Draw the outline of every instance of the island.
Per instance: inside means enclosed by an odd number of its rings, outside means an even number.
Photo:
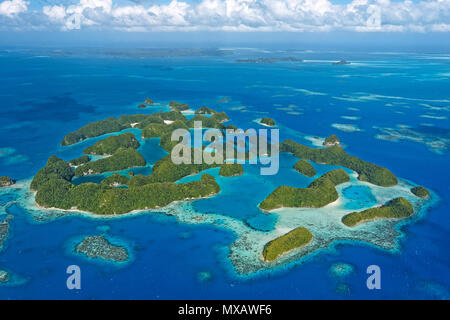
[[[129,128],[132,126],[121,123],[117,118],[111,117],[110,118],[92,123],[89,124],[77,130],[66,135],[61,143],[62,146],[66,146],[74,144],[82,141],[86,139],[96,137],[105,134],[109,133],[118,132],[127,128]]]
[[[202,122],[202,126],[205,128],[224,129],[226,129],[226,126],[222,123],[228,120],[227,114],[223,113],[217,113],[210,117],[206,117],[202,115],[197,115],[193,118],[188,121],[187,124],[190,128],[194,128],[194,121],[198,121]]]
[[[397,185],[398,181],[395,175],[387,169],[366,161],[360,159],[354,156],[347,154],[341,146],[335,145],[327,148],[317,149],[307,147],[294,141],[288,139],[280,144],[280,152],[287,152],[291,153],[296,157],[322,164],[337,165],[348,168],[358,173],[358,179],[367,182],[380,186],[388,187]]]
[[[412,187],[411,192],[418,197],[423,198],[428,198],[430,196],[430,192],[426,188],[419,186],[417,186],[413,188]]]
[[[0,187],[8,187],[12,185],[14,185],[15,182],[9,177],[7,176],[1,176],[0,179]]]
[[[4,270],[0,270],[0,283],[4,283],[8,282],[9,278],[9,274],[8,272]]]
[[[376,219],[385,218],[405,218],[410,216],[413,214],[414,210],[412,205],[409,201],[402,197],[401,197],[390,200],[390,201],[380,207],[371,208],[363,211],[357,212],[353,212],[347,215],[342,218],[342,222],[347,226],[351,227],[355,226],[360,223]]]
[[[288,186],[280,186],[267,197],[259,206],[262,210],[269,211],[275,209],[284,207],[299,208],[319,208],[338,200],[338,194],[335,187],[340,184],[347,182],[351,179],[343,169],[336,169],[326,173],[314,181],[306,188],[296,188]]]
[[[260,120],[260,124],[272,127],[275,126],[275,121],[273,119],[266,117],[265,117]]]
[[[213,115],[217,113],[218,113],[218,112],[212,109],[205,106],[204,106],[199,109],[195,111],[195,114],[204,115]]]
[[[153,105],[154,102],[149,98],[146,98],[144,102],[146,105]]]
[[[142,210],[163,207],[174,201],[207,197],[218,193],[221,189],[213,177],[206,174],[202,175],[201,180],[183,184],[177,184],[169,181],[176,173],[171,176],[166,176],[160,172],[165,172],[164,168],[156,171],[146,180],[138,178],[143,176],[135,176],[130,179],[130,188],[118,188],[110,187],[104,184],[86,183],[75,186],[70,181],[76,175],[67,162],[52,155],[47,162],[47,166],[40,170],[31,182],[30,188],[36,192],[35,200],[38,205],[44,208],[57,208],[65,210],[77,210],[106,215],[126,213],[135,210]],[[114,156],[89,163],[87,165],[113,158]],[[167,163],[172,163],[169,159],[161,163]],[[124,149],[128,151],[137,152],[133,149]],[[85,167],[84,165],[75,170]],[[132,183],[133,179],[137,180]]]
[[[221,166],[219,173],[221,176],[228,177],[233,177],[242,175],[244,172],[242,165],[240,164],[228,163],[230,164],[225,164]]]
[[[324,140],[323,145],[326,146],[332,146],[340,144],[340,140],[339,139],[336,135],[332,134]]]
[[[77,167],[74,172],[76,176],[80,176],[93,175],[102,173],[107,172],[123,170],[135,167],[142,167],[146,165],[146,161],[145,160],[140,153],[133,148],[125,148],[121,147],[109,157],[97,160],[98,161],[92,161]]]
[[[173,109],[171,110],[178,111],[184,111],[189,109],[189,105],[184,103],[180,103],[175,101],[170,101],[169,106]]]
[[[11,215],[7,215],[6,218],[1,221],[0,222],[0,251],[3,247],[3,244],[4,242],[7,238],[9,234],[9,230],[10,226],[9,225],[10,221],[15,217]]]
[[[316,174],[316,172],[313,166],[307,161],[303,159],[294,164],[294,168],[296,171],[306,176],[311,177],[315,176]]]
[[[30,187],[31,191],[37,191],[43,185],[52,180],[62,180],[68,182],[70,182],[74,176],[74,171],[67,162],[55,156],[51,156],[48,160],[45,167],[39,170],[32,180]]]
[[[142,134],[142,138],[147,139],[149,138],[162,137],[166,135],[170,136],[174,130],[179,129],[184,129],[189,130],[190,127],[184,122],[180,120],[176,120],[174,121],[166,124],[152,123],[148,125],[143,129]]]
[[[126,262],[129,258],[129,254],[126,248],[120,246],[114,245],[108,241],[105,237],[101,236],[90,236],[83,239],[80,243],[76,245],[75,250],[76,253],[80,253],[90,258],[94,258],[102,259],[107,261],[120,262]]]
[[[128,185],[129,179],[126,177],[117,173],[114,173],[114,174],[103,180],[102,181],[101,183],[104,185],[112,187],[117,187],[124,186]]]
[[[298,227],[284,235],[273,240],[267,243],[264,247],[262,255],[264,262],[272,262],[276,260],[281,256],[293,250],[297,249],[306,245],[311,241],[313,237],[310,231],[306,228],[302,227]]]
[[[303,59],[294,57],[272,57],[270,58],[266,58],[246,59],[236,59],[235,62],[240,63],[267,63],[286,62],[303,62]]]
[[[351,63],[345,60],[341,60],[339,61],[331,63],[334,65],[347,65],[351,64]]]
[[[94,145],[87,148],[84,151],[85,154],[100,155],[111,155],[115,153],[119,148],[128,148],[139,149],[140,145],[139,141],[136,139],[133,133],[129,132],[115,136],[111,136],[96,143]]]
[[[69,165],[73,167],[81,165],[86,163],[90,161],[90,157],[86,155],[75,159],[73,159],[69,161]]]
[[[148,106],[146,104],[142,103],[141,102],[138,106],[138,108],[143,109],[141,108],[145,108]]]

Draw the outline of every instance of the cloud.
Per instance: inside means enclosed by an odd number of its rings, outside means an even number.
[[[28,9],[28,2],[23,0],[11,0],[9,1],[4,1],[0,3],[0,15],[4,15],[9,17],[13,17],[13,16],[23,12],[26,12]]]
[[[64,6],[54,5],[56,6],[47,6],[43,7],[43,13],[52,21],[63,22],[63,21],[66,16],[66,11]]]
[[[396,1],[386,0],[354,0],[346,4],[337,4],[329,0],[200,0],[196,1],[176,0],[162,4],[157,1],[130,1],[126,4],[117,0],[79,0],[71,5],[60,4],[44,6],[39,13],[46,19],[45,25],[49,28],[55,27],[64,30],[90,28],[100,30],[104,29],[108,30],[113,29],[132,31],[158,31],[175,30],[179,31],[200,30],[244,31],[329,31],[333,30],[401,32],[450,32],[450,0],[421,0],[417,1],[407,0]],[[14,0],[0,2],[0,14],[13,18],[27,9],[27,3],[22,0]]]

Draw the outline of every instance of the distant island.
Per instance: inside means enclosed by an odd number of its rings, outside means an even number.
[[[272,262],[279,258],[280,256],[289,252],[290,251],[306,245],[311,241],[313,237],[310,231],[303,227],[299,227],[267,243],[264,247],[262,256],[265,262]]]
[[[274,57],[270,58],[266,58],[246,59],[236,59],[235,62],[240,63],[267,63],[286,62],[303,62],[303,59],[298,58],[294,57]]]
[[[347,65],[351,64],[351,63],[345,60],[339,60],[341,61],[333,62],[333,65]]]
[[[349,227],[353,227],[362,222],[368,221],[381,218],[404,218],[408,217],[413,214],[414,210],[413,207],[409,201],[402,197],[400,197],[392,200],[380,207],[377,207],[358,212],[354,212],[347,215],[342,218],[342,222]]]
[[[15,183],[10,177],[6,176],[1,176],[0,179],[0,187],[8,187],[14,184]]]
[[[275,121],[271,118],[265,117],[260,120],[260,124],[266,125],[267,126],[271,126],[271,127],[275,126]]]
[[[151,98],[146,98],[144,102],[146,105],[152,105],[154,103],[153,100],[149,99]]]

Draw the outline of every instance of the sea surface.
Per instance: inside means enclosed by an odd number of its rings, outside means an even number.
[[[303,259],[302,263],[278,267],[256,275],[238,275],[230,260],[230,247],[237,238],[233,231],[217,225],[183,223],[173,216],[149,212],[112,219],[98,219],[81,214],[40,221],[30,214],[15,188],[0,190],[0,221],[11,214],[9,235],[0,251],[0,270],[7,270],[12,278],[8,284],[0,284],[0,299],[348,299],[450,299],[450,170],[450,54],[376,52],[314,51],[242,48],[227,48],[190,56],[186,54],[168,57],[98,52],[86,50],[44,50],[0,48],[0,176],[9,175],[20,184],[30,180],[52,154],[67,160],[79,157],[85,147],[105,137],[93,138],[71,147],[60,147],[64,135],[88,123],[112,116],[165,111],[170,100],[188,103],[194,110],[204,105],[227,113],[234,125],[244,128],[263,128],[254,122],[261,117],[271,117],[277,122],[281,141],[288,138],[307,144],[334,133],[339,136],[348,153],[390,169],[397,176],[432,190],[435,202],[417,218],[401,227],[397,250],[387,250],[361,242],[344,241]],[[280,171],[276,176],[262,177],[257,166],[244,165],[245,175],[234,178],[219,177],[217,168],[210,170],[221,186],[221,193],[215,197],[194,201],[190,205],[197,213],[227,216],[263,232],[273,230],[278,215],[264,213],[256,206],[279,185],[304,186],[313,180],[292,171],[295,157],[283,153],[280,158]],[[83,257],[73,253],[75,238],[104,234],[112,243],[123,244],[130,250],[131,260],[123,265]],[[349,209],[356,210],[374,205],[375,199],[368,187],[355,186],[343,190]],[[149,162],[145,168],[135,169],[135,173],[149,174],[154,163],[166,154],[155,139],[148,139],[139,150]],[[82,290],[68,290],[66,268],[71,265],[79,265],[82,272]],[[368,290],[366,268],[377,264],[381,270],[381,290]],[[294,57],[305,61],[277,61],[269,63],[238,63],[237,59],[267,58]],[[147,96],[159,104],[142,110],[137,107]],[[73,182],[100,181],[105,177],[94,176]],[[350,65],[331,65],[342,58],[351,61]],[[196,178],[187,176],[182,182]],[[138,136],[138,129],[129,129]]]

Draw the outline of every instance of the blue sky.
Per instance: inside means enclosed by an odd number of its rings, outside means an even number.
[[[442,43],[443,39],[450,38],[450,0],[278,0],[0,0],[0,35],[5,39],[21,37],[25,40],[41,33],[42,37],[52,34],[58,39],[83,37],[95,39],[109,38],[111,34],[124,39],[134,34],[131,38],[145,38],[145,34],[164,40],[164,33],[171,34],[168,38],[190,39],[206,33],[235,34],[236,39],[245,38],[247,34],[254,34],[252,38],[269,40],[272,33],[290,34],[288,38],[304,37],[314,39],[310,34],[315,34],[318,39],[334,39],[330,34],[340,35],[341,40],[352,38],[365,40],[359,35],[363,34],[370,39],[409,39],[412,33],[418,39]],[[403,37],[398,34],[408,35]]]

